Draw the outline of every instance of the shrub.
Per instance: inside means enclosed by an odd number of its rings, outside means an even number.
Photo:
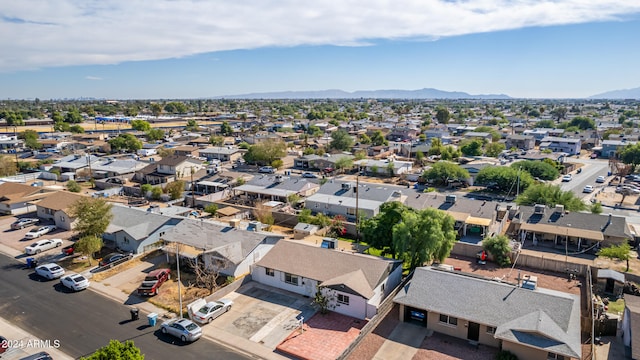
[[[67,183],[67,187],[68,191],[77,193],[81,191],[81,187],[77,182],[73,180],[69,180]]]
[[[500,352],[496,354],[495,360],[518,360],[518,357],[514,354],[510,352],[505,350],[501,350]]]
[[[503,235],[499,235],[493,237],[484,239],[482,242],[483,249],[490,253],[498,264],[503,267],[508,266],[512,263],[509,257],[509,254],[511,250],[509,243],[510,243],[509,239]]]

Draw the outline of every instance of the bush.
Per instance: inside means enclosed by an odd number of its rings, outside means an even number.
[[[214,216],[218,210],[218,206],[215,204],[208,204],[204,209],[204,211],[210,214],[212,215],[210,216]]]
[[[149,197],[150,193],[152,190],[153,186],[149,184],[145,184],[141,185],[141,195],[146,198],[147,197]]]
[[[67,183],[67,187],[68,191],[78,193],[81,191],[81,187],[77,182],[73,180],[69,180]]]
[[[482,242],[483,249],[491,254],[496,262],[502,267],[509,266],[511,263],[509,256],[511,249],[509,244],[510,242],[508,238],[504,235],[500,235],[489,238],[484,239]]]
[[[510,352],[505,350],[501,350],[498,354],[496,354],[495,360],[518,360],[518,357],[514,354]]]
[[[152,199],[156,200],[160,200],[162,196],[163,192],[162,188],[159,186],[155,186],[157,187],[153,187],[151,191],[151,195]]]

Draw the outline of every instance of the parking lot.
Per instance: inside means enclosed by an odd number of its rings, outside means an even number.
[[[11,224],[18,218],[14,216],[4,216],[0,218],[0,231],[1,243],[6,246],[23,254],[17,258],[28,257],[24,253],[24,248],[29,245],[39,240],[58,238],[63,240],[63,245],[60,247],[45,251],[34,257],[40,260],[56,258],[62,257],[61,248],[72,243],[68,240],[73,236],[73,231],[67,231],[59,228],[51,232],[33,240],[24,238],[24,235],[32,228],[44,225],[50,225],[54,223],[42,221],[38,225],[29,226],[19,230],[11,230]],[[28,215],[22,215],[19,217],[35,217],[35,214],[30,214]]]

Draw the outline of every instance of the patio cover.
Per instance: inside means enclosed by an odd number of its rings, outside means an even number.
[[[604,240],[603,234],[601,232],[576,228],[558,226],[554,225],[542,224],[535,224],[523,223],[520,228],[521,230],[552,234],[557,235],[567,236],[600,241]]]
[[[469,216],[466,220],[465,223],[469,225],[488,226],[491,224],[491,219],[480,218],[476,217]]]
[[[457,212],[453,211],[447,211],[447,213],[453,217],[455,221],[466,222],[467,218],[468,220],[469,214],[467,213]]]
[[[219,214],[223,216],[231,216],[236,214],[242,210],[229,206],[216,210],[216,214]]]

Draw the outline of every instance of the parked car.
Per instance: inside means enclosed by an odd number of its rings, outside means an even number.
[[[598,158],[598,154],[596,153],[592,153],[590,156],[591,159],[595,159]]]
[[[53,357],[48,353],[43,351],[26,357],[20,358],[20,360],[53,360]]]
[[[2,354],[7,351],[8,347],[8,339],[2,336],[0,336],[0,354]]]
[[[150,296],[157,295],[159,289],[163,283],[170,279],[170,269],[163,268],[151,271],[145,278],[137,290],[138,295],[145,296]]]
[[[229,311],[233,305],[233,301],[229,299],[220,299],[222,300],[209,302],[203,306],[193,314],[193,319],[200,323],[209,323],[220,315]]]
[[[28,239],[34,239],[44,235],[57,229],[58,228],[54,225],[46,225],[41,227],[32,229],[28,232],[25,234],[25,238]]]
[[[305,178],[317,178],[319,177],[315,174],[310,172],[306,172],[302,174],[302,177]]]
[[[75,251],[75,244],[75,243],[62,248],[61,252],[66,256],[73,255]]]
[[[26,247],[25,248],[25,253],[28,255],[32,255],[39,254],[40,252],[49,250],[61,246],[63,242],[62,239],[43,239],[45,240],[40,240],[33,243]]]
[[[15,221],[15,222],[11,224],[11,229],[15,230],[22,229],[28,226],[34,225],[39,223],[40,220],[36,218],[22,218]]]
[[[40,276],[47,279],[51,280],[62,277],[65,273],[64,269],[60,266],[54,263],[49,263],[40,265],[35,268],[35,272]]]
[[[90,283],[88,279],[83,276],[79,274],[71,274],[64,276],[60,279],[60,283],[64,286],[71,290],[76,291],[80,291],[85,289],[89,287]]]
[[[333,168],[329,167],[325,168],[322,171],[327,174],[329,174],[333,172],[334,170]]]
[[[604,183],[606,180],[605,176],[598,176],[595,181],[597,182],[595,183]]]
[[[562,177],[562,182],[568,182],[572,180],[572,176],[571,174],[567,174]]]
[[[275,173],[276,169],[270,166],[262,166],[264,167],[260,167],[259,170],[260,173]]]
[[[132,255],[130,254],[115,253],[111,253],[99,260],[99,266],[101,267],[109,265],[119,261],[122,262],[127,261],[122,259],[127,259],[127,260],[132,258]]]
[[[586,185],[583,189],[583,193],[592,193],[594,189],[592,185]]]
[[[190,320],[177,318],[165,322],[161,325],[161,329],[162,333],[171,335],[181,339],[184,342],[192,342],[196,340],[202,336],[202,329],[196,324]]]

